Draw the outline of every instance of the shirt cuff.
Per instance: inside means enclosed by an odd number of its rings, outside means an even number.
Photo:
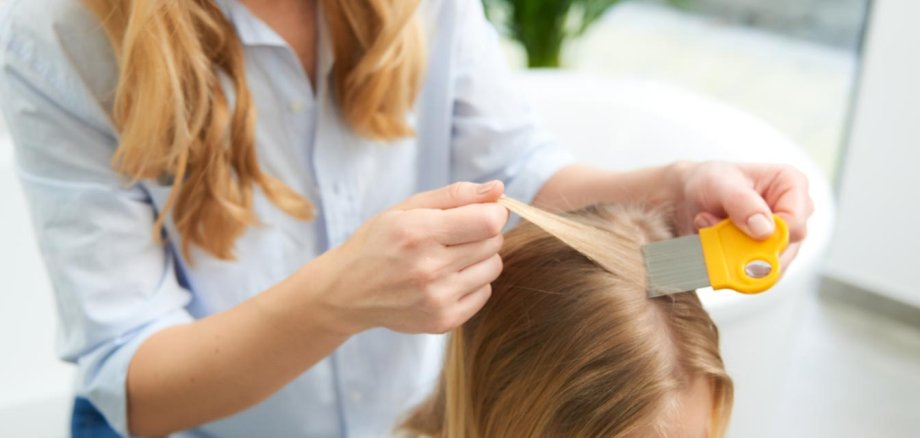
[[[126,381],[128,369],[135,352],[153,334],[168,327],[191,322],[195,319],[184,310],[176,310],[151,323],[141,327],[99,347],[78,360],[79,377],[83,383],[77,395],[87,398],[103,416],[111,427],[122,436],[129,436],[127,417]]]

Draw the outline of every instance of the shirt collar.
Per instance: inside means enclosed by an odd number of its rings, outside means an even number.
[[[241,42],[244,46],[270,46],[286,48],[290,50],[289,46],[279,34],[255,15],[244,5],[237,0],[217,0],[217,3],[236,30]],[[328,75],[334,61],[334,57],[331,44],[331,37],[324,15],[322,2],[317,2],[317,73],[323,76]]]

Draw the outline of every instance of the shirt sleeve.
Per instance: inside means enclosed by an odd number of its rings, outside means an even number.
[[[457,41],[453,63],[455,95],[453,106],[452,141],[452,180],[480,181],[500,179],[506,184],[506,195],[530,203],[544,183],[561,168],[574,162],[573,156],[538,131],[533,113],[526,99],[518,92],[505,56],[501,49],[497,32],[486,19],[480,1],[476,0],[457,1]]]
[[[117,141],[101,105],[87,84],[86,74],[70,64],[61,46],[46,35],[30,35],[31,29],[11,30],[7,21],[0,43],[0,104],[15,145],[15,165],[30,208],[34,231],[54,290],[59,320],[58,356],[78,366],[77,395],[88,398],[116,431],[127,436],[126,373],[136,349],[150,336],[163,328],[194,320],[185,309],[191,295],[177,280],[171,247],[155,243],[151,235],[156,213],[148,194],[140,184],[129,185],[109,165]],[[40,293],[44,291],[20,291],[16,293]]]

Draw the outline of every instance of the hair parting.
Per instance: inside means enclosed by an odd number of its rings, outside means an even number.
[[[596,206],[565,214],[553,214],[504,196],[498,202],[526,220],[507,233],[501,254],[505,268],[492,284],[493,296],[475,316],[451,334],[440,383],[429,399],[410,413],[400,428],[411,435],[445,438],[476,438],[496,436],[561,436],[582,437],[683,436],[678,416],[686,408],[692,388],[700,387],[710,391],[710,417],[700,419],[710,437],[723,437],[731,411],[733,388],[718,351],[718,332],[694,292],[648,299],[640,247],[645,242],[669,238],[673,233],[661,214],[636,207]]]

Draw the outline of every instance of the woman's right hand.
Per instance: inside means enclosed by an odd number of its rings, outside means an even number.
[[[348,241],[326,254],[326,266],[333,270],[332,283],[323,296],[317,297],[322,307],[331,311],[337,324],[351,334],[375,327],[384,327],[405,333],[443,333],[460,325],[469,319],[484,305],[491,295],[490,283],[498,277],[502,269],[502,262],[498,254],[503,242],[501,231],[508,218],[508,210],[494,202],[503,194],[504,187],[499,180],[484,184],[458,183],[439,189],[414,195],[403,202],[371,219],[358,229]]]

